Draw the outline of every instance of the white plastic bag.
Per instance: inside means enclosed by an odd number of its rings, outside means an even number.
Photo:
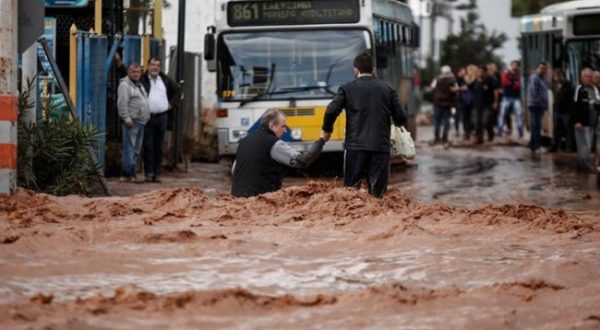
[[[392,124],[390,134],[390,143],[391,147],[390,152],[392,157],[402,156],[408,159],[413,159],[416,155],[416,151],[415,147],[414,142],[409,132],[402,126],[398,127]]]

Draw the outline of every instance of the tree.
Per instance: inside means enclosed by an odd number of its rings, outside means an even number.
[[[476,11],[477,7],[477,0],[470,0],[467,13],[465,18],[461,18],[459,34],[453,34],[448,36],[441,49],[440,65],[448,65],[454,69],[471,64],[481,65],[491,62],[501,64],[501,59],[493,53],[501,47],[507,39],[506,34],[501,32],[493,31],[489,34],[484,24],[479,23],[479,16]]]
[[[512,0],[512,13],[511,13],[513,17],[520,17],[524,15],[534,14],[539,13],[542,8],[549,5],[560,2],[562,2],[565,0]]]

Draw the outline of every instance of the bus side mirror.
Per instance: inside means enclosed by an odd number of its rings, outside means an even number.
[[[215,34],[214,36],[215,27],[210,25],[207,29],[207,33],[204,37],[204,58],[206,61],[210,61],[214,60],[215,56]]]

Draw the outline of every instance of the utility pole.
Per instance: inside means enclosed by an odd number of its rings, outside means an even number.
[[[0,60],[0,102],[0,193],[14,194],[16,186],[17,168],[17,133],[18,99],[17,89],[18,83],[17,71],[18,59],[18,0],[0,0],[0,12],[3,16],[0,20]]]
[[[186,0],[179,0],[178,9],[178,21],[177,52],[177,82],[180,83],[184,80],[184,67],[185,55],[184,51],[185,37],[185,24]],[[179,163],[182,139],[182,127],[183,129],[182,120],[183,119],[182,112],[182,103],[180,102],[174,114],[173,141],[173,166],[175,167]]]

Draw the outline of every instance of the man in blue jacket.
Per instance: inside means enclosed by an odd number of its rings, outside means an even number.
[[[541,140],[542,122],[543,114],[548,108],[548,87],[544,79],[547,69],[547,63],[543,61],[538,64],[535,72],[530,76],[527,88],[527,103],[531,116],[531,136],[529,146],[531,150],[532,154],[538,154],[542,151],[541,147],[542,143]]]
[[[374,67],[371,55],[365,52],[356,56],[353,70],[357,79],[341,86],[336,95],[327,108],[322,128],[322,134],[326,141],[330,138],[334,123],[342,110],[346,111],[345,149],[344,162],[344,186],[359,187],[362,178],[366,175],[369,193],[376,197],[381,198],[387,189],[390,167],[390,128],[392,121],[397,126],[403,125],[407,118],[402,108],[396,91],[387,84],[374,76]]]

